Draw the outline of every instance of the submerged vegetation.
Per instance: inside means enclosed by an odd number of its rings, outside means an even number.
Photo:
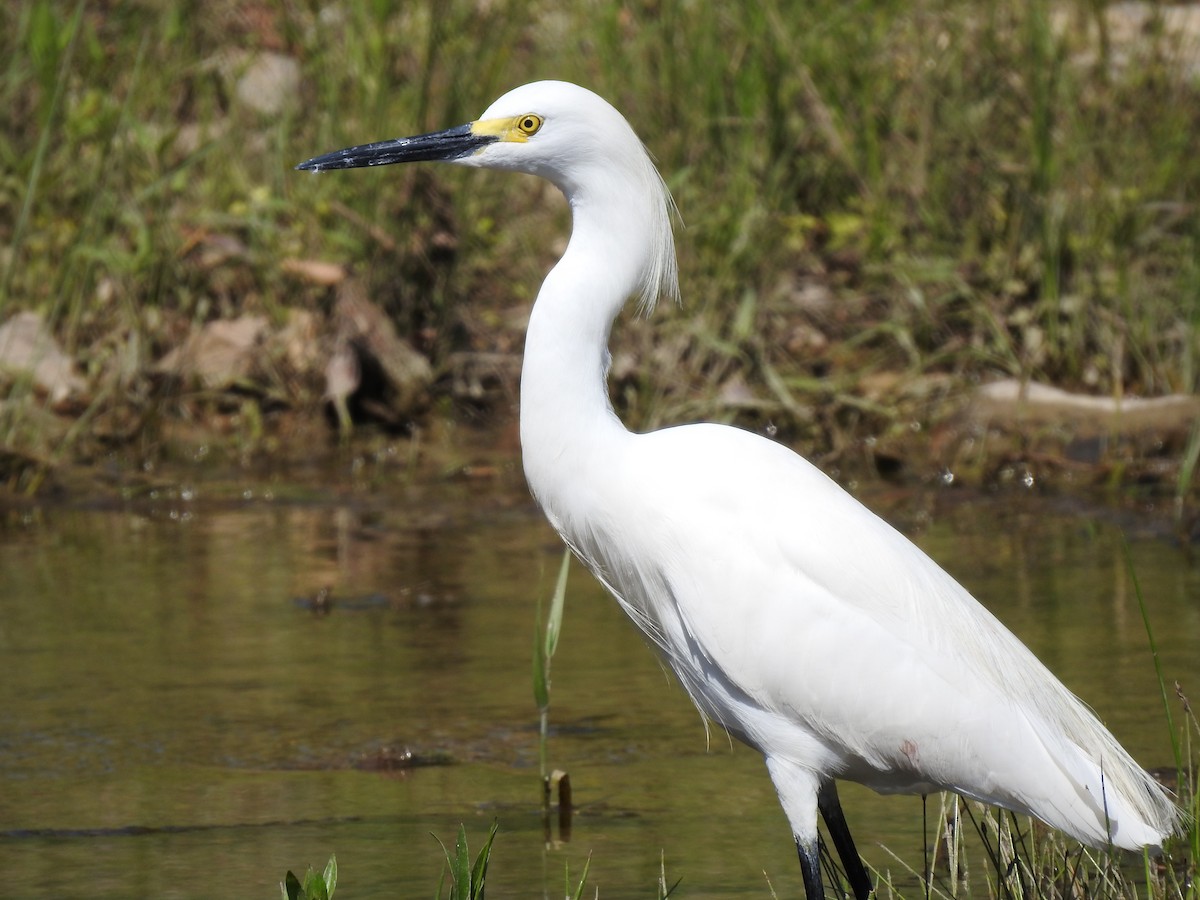
[[[653,151],[687,223],[679,241],[685,305],[621,324],[612,379],[616,404],[635,427],[706,417],[769,429],[803,448],[838,456],[870,439],[876,447],[938,432],[976,383],[1006,376],[1111,398],[1195,392],[1200,311],[1200,80],[1200,30],[1154,4],[877,2],[731,5],[699,0],[553,4],[526,0],[348,4],[95,4],[21,0],[0,10],[4,49],[0,197],[0,323],[21,311],[37,312],[77,367],[68,392],[8,367],[0,413],[0,474],[11,487],[33,490],[57,463],[114,456],[137,466],[202,444],[254,459],[337,442],[319,414],[337,378],[336,296],[352,270],[407,344],[432,364],[421,390],[342,408],[338,418],[410,430],[434,415],[509,415],[524,310],[562,245],[567,215],[552,189],[531,180],[426,165],[312,178],[292,171],[295,162],[331,148],[466,122],[510,86],[543,77],[577,80],[615,102]],[[177,351],[215,321],[253,323],[234,362],[215,372],[181,364]],[[1169,460],[1194,459],[1186,427],[1143,443]],[[300,420],[318,423],[317,437],[294,438]]]

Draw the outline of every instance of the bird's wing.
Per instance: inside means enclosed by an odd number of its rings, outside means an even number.
[[[614,517],[606,543],[619,547],[606,562],[616,591],[645,618],[688,690],[706,712],[759,746],[799,741],[796,753],[821,766],[842,765],[847,776],[882,789],[909,790],[933,783],[1034,813],[1061,827],[1049,806],[1079,803],[1092,806],[1101,786],[1082,784],[1081,777],[1103,767],[1112,790],[1154,807],[1163,801],[1112,736],[1015,636],[923,552],[807,462],[780,445],[725,426],[696,425],[640,435],[604,491],[631,516]],[[1061,786],[1041,797],[1050,769],[1062,774]]]
[[[733,428],[701,425],[670,429],[642,436],[642,447],[631,458],[624,482],[628,507],[641,506],[627,554],[668,574],[673,591],[687,593],[687,615],[713,646],[751,657],[764,640],[774,643],[797,641],[792,653],[804,650],[819,658],[886,652],[888,660],[922,659],[922,678],[928,666],[958,684],[965,668],[1013,695],[1025,689],[1013,679],[1034,668],[1036,681],[1049,675],[1039,661],[987,610],[915,545],[806,461],[780,445]],[[752,640],[753,646],[737,647],[739,640]]]

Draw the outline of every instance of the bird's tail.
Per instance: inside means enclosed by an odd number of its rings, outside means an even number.
[[[1181,827],[1183,813],[1166,789],[1136,763],[1111,735],[1097,721],[1095,734],[1090,735],[1091,752],[1076,743],[1068,743],[1058,761],[1075,788],[1075,798],[1037,813],[1049,824],[1092,846],[1103,847],[1110,845],[1126,850],[1159,849],[1164,841]]]

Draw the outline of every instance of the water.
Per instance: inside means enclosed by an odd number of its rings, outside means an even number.
[[[442,863],[433,833],[451,846],[460,821],[476,846],[494,820],[501,824],[488,881],[496,897],[561,896],[566,866],[577,877],[591,854],[590,883],[606,898],[652,897],[662,855],[682,897],[759,897],[800,893],[799,872],[784,821],[759,758],[715,732],[707,740],[699,717],[616,607],[578,567],[570,584],[564,633],[553,668],[550,765],[570,771],[577,809],[571,841],[545,851],[530,663],[537,599],[551,592],[561,552],[510,461],[475,478],[395,477],[328,488],[195,482],[124,501],[13,509],[0,518],[0,865],[7,895],[26,897],[204,897],[275,897],[283,874],[339,855],[341,897],[432,896]],[[1151,606],[1166,675],[1200,697],[1200,571],[1169,541],[1137,529],[1156,517],[1078,508],[1029,496],[987,500],[945,493],[868,497],[947,565],[1103,717],[1132,752],[1147,765],[1171,765],[1169,739],[1144,630],[1119,542],[1125,528],[1142,588]],[[921,859],[921,805],[917,798],[883,798],[847,785],[841,795],[862,850],[874,865],[896,867],[881,841],[917,868]],[[385,772],[379,764],[407,752],[432,765]],[[326,615],[312,601],[327,586],[333,601]]]

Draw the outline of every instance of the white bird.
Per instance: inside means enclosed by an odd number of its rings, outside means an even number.
[[[536,174],[558,186],[571,206],[572,232],[565,253],[545,279],[530,315],[521,382],[520,430],[525,474],[535,498],[558,533],[652,641],[704,715],[762,753],[797,844],[807,900],[822,898],[817,817],[821,812],[859,900],[873,889],[840,810],[834,779],[856,781],[883,793],[946,790],[1032,816],[1091,846],[1158,847],[1181,821],[1175,804],[1082,703],[1005,627],[924,553],[799,455],[776,443],[735,427],[695,423],[642,434],[628,432],[613,411],[606,388],[611,324],[628,298],[678,297],[671,197],[642,143],[622,115],[596,94],[570,83],[547,81],[520,86],[495,101],[478,120],[446,131],[354,147],[317,157],[297,167],[314,171],[427,160]]]

